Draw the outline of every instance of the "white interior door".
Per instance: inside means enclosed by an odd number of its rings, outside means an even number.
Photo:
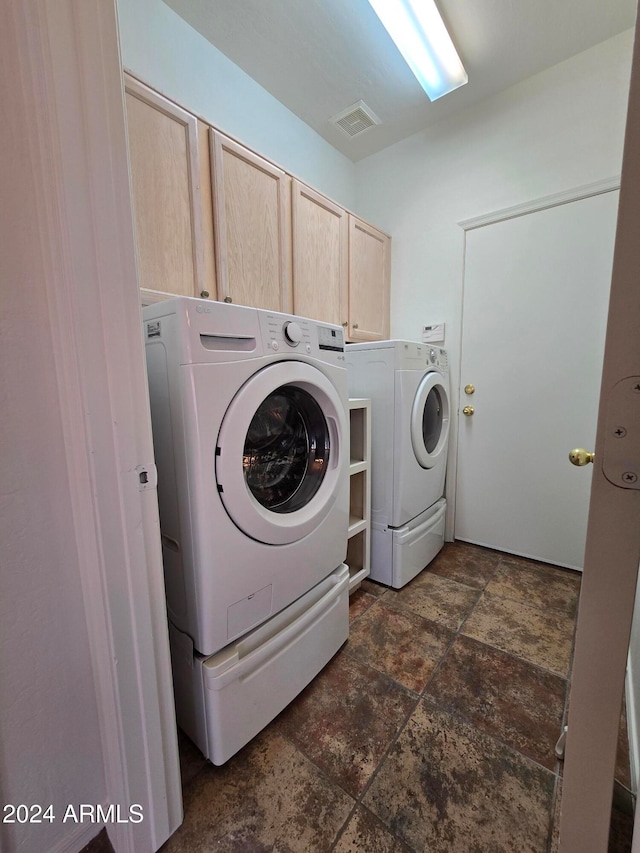
[[[621,182],[620,200],[603,371],[584,570],[581,589],[570,695],[558,849],[559,853],[603,853],[607,852],[620,710],[640,556],[640,396],[636,390],[640,382],[640,289],[637,282],[640,265],[640,242],[637,235],[640,212],[640,45],[636,34]],[[636,688],[627,707],[630,735],[639,731],[638,695]],[[640,852],[640,809],[636,808],[632,853]],[[637,671],[637,646],[630,650],[631,669]]]
[[[586,532],[591,473],[588,468],[578,471],[566,462],[568,453],[575,445],[591,449],[594,444],[614,241],[618,192],[613,190],[508,218],[466,231],[466,241],[460,396],[460,408],[471,405],[474,414],[459,416],[455,538],[569,567],[582,568]],[[471,383],[476,391],[467,395],[464,388]]]

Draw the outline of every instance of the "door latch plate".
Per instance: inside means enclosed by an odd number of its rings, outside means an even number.
[[[630,376],[620,381],[614,386],[609,395],[603,457],[603,474],[615,486],[628,489],[640,489],[640,376]]]

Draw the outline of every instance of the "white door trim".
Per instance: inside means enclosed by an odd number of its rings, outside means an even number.
[[[459,221],[458,225],[466,231],[520,216],[580,200],[619,189],[620,185],[620,176],[615,176],[603,180],[571,188],[561,192],[537,198],[533,200],[464,220]]]
[[[46,258],[46,283],[67,459],[83,595],[96,690],[108,804],[141,804],[145,813],[142,823],[111,823],[107,830],[117,853],[157,850],[181,821],[182,809],[155,486],[140,484],[138,466],[153,470],[153,453],[146,385],[126,144],[123,91],[115,0],[61,0],[24,4],[15,0],[14,11],[24,43],[24,71],[20,96],[28,100],[33,120],[24,141],[31,146],[34,177],[42,191],[39,228],[41,245],[33,247]]]

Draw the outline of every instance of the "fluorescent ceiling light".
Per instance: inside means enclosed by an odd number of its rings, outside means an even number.
[[[433,0],[368,0],[371,5],[432,102],[468,82],[468,77],[438,10]]]

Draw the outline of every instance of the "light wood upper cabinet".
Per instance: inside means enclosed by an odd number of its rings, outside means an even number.
[[[234,141],[212,129],[210,133],[213,191],[213,216],[216,252],[216,274],[218,299],[278,311],[291,311],[290,178],[285,172]]]
[[[347,341],[381,340],[389,336],[390,238],[324,196],[125,73],[125,88],[133,209],[136,232],[140,286],[145,304],[174,295],[200,296],[293,314],[343,326]]]
[[[213,289],[213,282],[206,279],[198,139],[197,121],[195,117],[125,74],[125,91],[133,207],[136,234],[140,287],[146,290],[145,301],[150,302],[171,294],[194,296]]]
[[[389,335],[390,247],[390,237],[352,215],[343,208],[294,178],[292,184],[293,256],[293,310],[295,314],[344,326],[347,341],[385,340]]]
[[[347,327],[348,319],[347,281],[348,271],[348,214],[344,209],[294,178],[292,186],[293,256],[293,312],[299,315]]]
[[[354,216],[349,214],[349,323],[347,333],[347,340],[356,341],[387,340],[389,336],[390,318],[389,298],[390,294],[390,237]]]

